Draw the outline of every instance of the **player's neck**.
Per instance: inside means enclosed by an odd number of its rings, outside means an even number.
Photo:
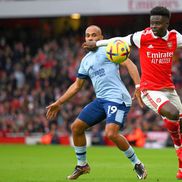
[[[158,36],[162,38],[163,37],[167,35],[167,30],[163,31],[165,32],[160,32],[162,33]]]

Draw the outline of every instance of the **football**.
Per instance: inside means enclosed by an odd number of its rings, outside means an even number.
[[[129,56],[130,52],[130,48],[128,44],[124,41],[120,40],[115,40],[110,42],[109,42],[107,46],[106,47],[106,54],[108,59],[112,62],[119,64],[125,61]]]

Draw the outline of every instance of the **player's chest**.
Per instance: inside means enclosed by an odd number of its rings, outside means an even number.
[[[173,39],[169,40],[157,39],[153,39],[151,40],[145,41],[141,43],[141,48],[145,50],[146,51],[161,52],[174,52],[176,49],[176,40]]]
[[[85,69],[90,72],[92,72],[102,68],[107,69],[105,68],[109,67],[111,62],[110,62],[106,59],[107,58],[101,55],[92,55],[85,65]]]

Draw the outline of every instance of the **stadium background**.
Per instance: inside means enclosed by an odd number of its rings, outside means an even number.
[[[76,71],[81,59],[86,53],[80,48],[84,40],[84,31],[87,26],[91,24],[99,25],[102,29],[106,39],[115,36],[123,36],[141,30],[149,25],[149,16],[148,11],[155,5],[160,4],[165,5],[173,11],[171,22],[170,29],[175,29],[182,33],[181,23],[182,15],[182,6],[180,0],[152,1],[136,0],[112,1],[112,8],[109,0],[105,1],[90,2],[78,0],[76,4],[71,0],[67,2],[59,0],[51,1],[51,8],[47,8],[49,1],[5,1],[0,1],[0,104],[0,143],[25,143],[32,144],[39,143],[50,144],[48,143],[67,145],[71,144],[70,133],[70,125],[83,107],[95,97],[91,84],[89,83],[69,102],[62,106],[58,119],[49,121],[45,118],[45,107],[61,95],[76,78]],[[170,146],[171,142],[160,117],[147,108],[141,109],[138,104],[134,101],[127,120],[126,125],[122,133],[125,134],[133,145],[143,147],[159,147]],[[88,130],[87,136],[89,145],[113,145],[104,135],[103,131],[104,127],[104,122]],[[174,58],[173,73],[173,77],[178,93],[182,98],[182,51],[178,50]],[[132,96],[134,90],[134,86],[126,70],[121,67],[120,71],[123,80]],[[131,59],[139,66],[138,53],[137,49],[133,48],[131,54]],[[80,13],[81,17],[77,16],[69,16],[73,13]],[[59,8],[59,3],[63,3]],[[97,4],[97,8],[92,5]],[[42,12],[43,7],[46,11]],[[124,4],[120,5],[121,1]]]

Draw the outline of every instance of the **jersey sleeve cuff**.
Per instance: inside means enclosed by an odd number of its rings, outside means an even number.
[[[108,40],[100,40],[96,42],[96,46],[99,47],[103,46],[107,46],[108,42],[110,41]]]
[[[77,76],[78,78],[83,79],[89,79],[89,76],[82,74],[78,73]]]

